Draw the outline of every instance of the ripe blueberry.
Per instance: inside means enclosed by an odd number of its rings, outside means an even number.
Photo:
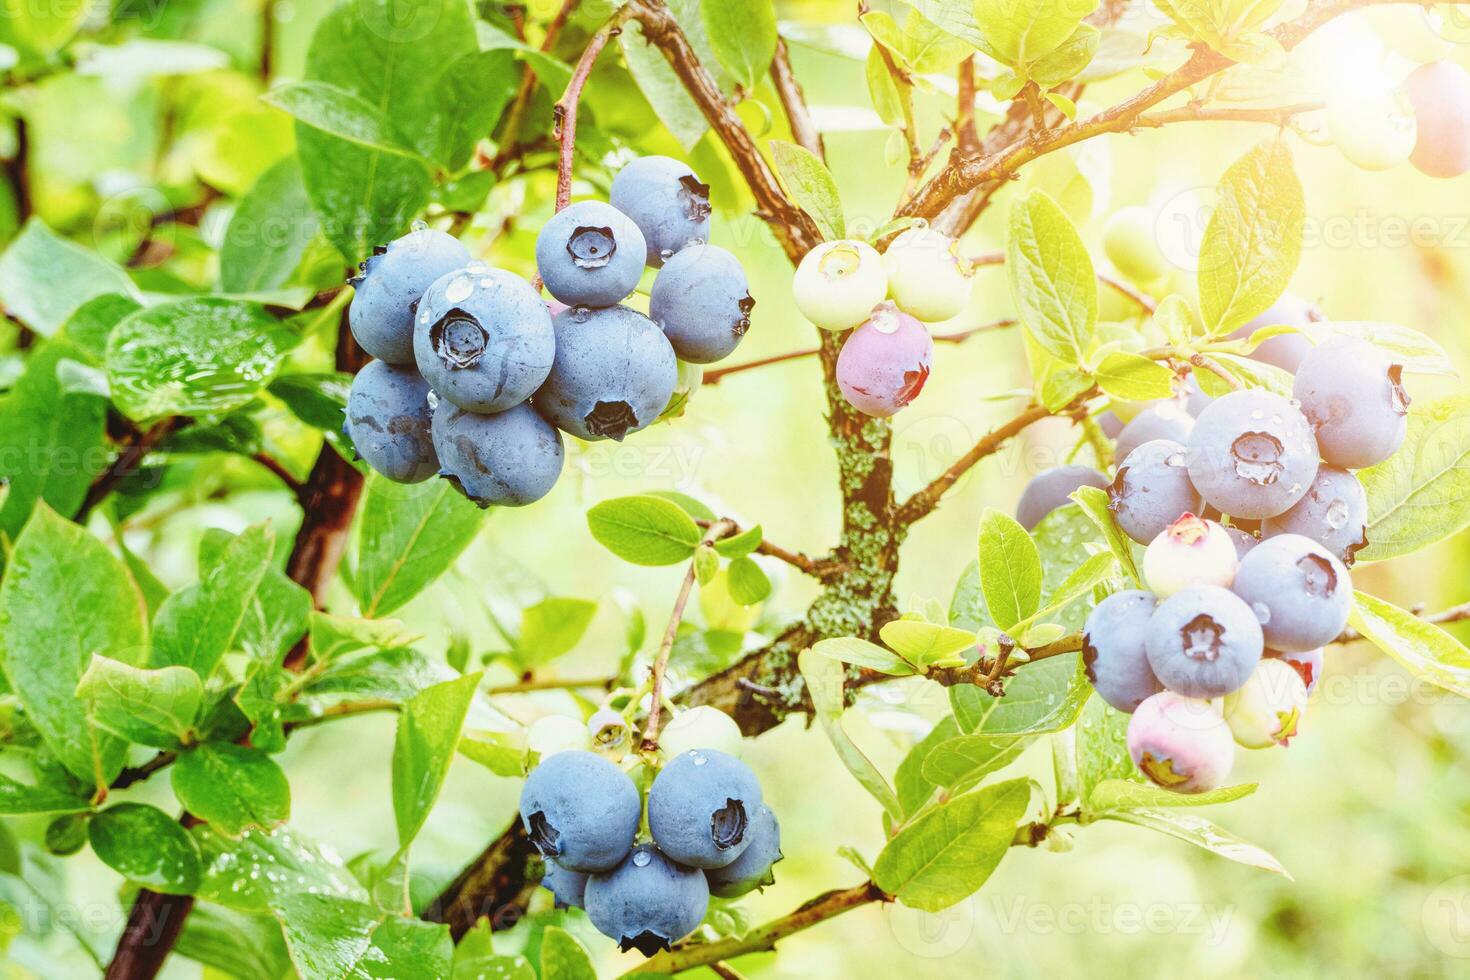
[[[705,872],[711,894],[723,898],[734,898],[774,883],[773,866],[783,858],[780,846],[780,830],[778,821],[769,807],[763,805],[756,812],[749,827],[750,845],[732,864]]]
[[[653,423],[670,401],[679,379],[676,355],[662,331],[643,314],[621,305],[600,309],[572,309],[555,316],[556,356],[549,377],[535,397],[535,403],[548,420],[564,431],[587,441],[611,438],[616,441]]]
[[[664,766],[649,789],[647,807],[649,831],[660,850],[678,862],[703,869],[718,868],[732,863],[750,844],[749,824],[752,816],[762,803],[761,787],[754,773],[736,758],[714,750],[695,749],[677,757]]]
[[[560,909],[584,907],[584,894],[589,875],[584,873],[569,871],[550,859],[544,859],[545,871],[540,884],[552,892],[554,899],[554,907]]]
[[[1274,516],[1287,510],[1306,494],[1319,466],[1318,451],[1309,421],[1295,405],[1283,398],[1260,388],[1231,392],[1215,400],[1202,412],[1188,441],[1190,478],[1207,503],[1238,518],[1257,519]]]
[[[1147,209],[1137,206],[1121,208],[1109,218],[1104,229],[1103,247],[1107,258],[1122,275],[1136,283],[1147,286],[1157,282],[1169,274],[1170,266],[1159,249],[1153,217]]]
[[[1324,654],[1321,648],[1302,652],[1282,652],[1269,649],[1265,650],[1265,656],[1277,659],[1293,668],[1301,678],[1309,695],[1315,690],[1320,679],[1324,663]]]
[[[429,387],[413,367],[399,367],[380,360],[373,360],[354,377],[347,404],[345,430],[360,456],[374,469],[389,479],[400,483],[417,483],[429,478],[440,468],[430,433],[432,412]]]
[[[1132,715],[1127,728],[1127,746],[1134,763],[1145,776],[1162,788],[1181,793],[1201,793],[1220,787],[1228,777],[1234,761],[1234,745],[1229,728],[1214,706],[1205,701],[1191,699],[1169,691],[1164,691],[1145,700]]]
[[[1301,676],[1291,666],[1279,659],[1263,658],[1249,679],[1240,689],[1225,697],[1222,712],[1236,742],[1246,748],[1257,749],[1289,744],[1291,738],[1299,733],[1308,698],[1308,692]]]
[[[883,265],[888,281],[889,294],[900,310],[923,321],[936,322],[950,319],[963,311],[969,299],[974,273],[973,265],[958,254],[958,241],[930,228],[910,228],[896,237],[883,255]]]
[[[646,245],[642,234],[632,220],[611,205],[592,199],[572,204],[552,217],[538,234],[536,245],[537,268],[549,293],[558,300],[570,306],[607,307],[619,302],[633,292],[642,274],[646,255]]]
[[[374,250],[374,254],[361,264],[362,274],[351,281],[355,289],[349,312],[349,326],[359,345],[373,357],[393,364],[412,365],[414,361],[413,339],[415,309],[424,291],[440,277],[472,262],[468,250],[454,237],[439,231],[424,229],[410,233]]]
[[[442,467],[441,475],[452,481],[463,494],[482,506],[523,506],[534,502],[550,492],[559,477],[565,456],[561,435],[527,403],[491,416],[462,411],[443,399],[435,410],[432,427],[433,441]]]
[[[1195,424],[1195,420],[1189,413],[1185,404],[1174,399],[1159,402],[1140,412],[1125,426],[1115,439],[1115,459],[1126,459],[1136,448],[1147,442],[1163,439],[1186,444]]]
[[[793,291],[796,305],[803,315],[821,329],[838,331],[853,328],[864,322],[887,294],[888,283],[881,256],[868,243],[852,240],[822,242],[804,256],[793,277]]]
[[[1366,530],[1368,511],[1366,493],[1362,485],[1351,472],[1329,465],[1321,465],[1307,494],[1289,510],[1263,522],[1263,534],[1270,536],[1285,533],[1297,534],[1316,540],[1350,567],[1353,563],[1355,554],[1367,544]]]
[[[621,169],[612,182],[609,198],[611,205],[631,218],[641,231],[646,243],[646,264],[656,268],[664,264],[670,256],[696,241],[708,241],[710,228],[710,188],[683,162],[664,156],[646,156],[634,160]]]
[[[555,355],[555,339],[547,307],[528,282],[509,272],[477,264],[442,276],[425,292],[418,308],[414,338],[415,357],[420,370],[438,395],[466,411],[488,414],[504,411],[527,400],[547,378]]]
[[[1149,663],[1156,676],[1168,690],[1191,698],[1215,698],[1239,688],[1251,674],[1261,656],[1264,646],[1261,626],[1250,606],[1226,589],[1212,585],[1192,585],[1161,602],[1146,630],[1146,645]]]
[[[1029,481],[1017,503],[1016,520],[1028,531],[1033,530],[1052,511],[1070,503],[1070,494],[1083,486],[1106,488],[1108,484],[1106,477],[1093,468],[1079,465],[1063,465],[1046,470],[1038,474]]]
[[[1282,534],[1264,540],[1241,561],[1232,589],[1253,609],[1262,627],[1267,645],[1280,651],[1309,651],[1333,641],[1346,625],[1353,601],[1352,583],[1346,568],[1331,552],[1308,538],[1294,534]]]
[[[1256,330],[1271,326],[1283,325],[1301,327],[1309,323],[1322,321],[1324,317],[1320,310],[1292,293],[1285,293],[1267,310],[1229,335],[1231,339],[1248,339]],[[1259,344],[1249,356],[1258,361],[1272,365],[1290,373],[1295,373],[1303,358],[1313,348],[1310,341],[1303,333],[1291,333],[1271,337]]]
[[[750,315],[755,303],[749,292],[745,271],[735,256],[718,246],[699,244],[684,248],[666,261],[655,279],[650,296],[649,316],[665,333],[679,358],[687,362],[705,364],[720,360],[732,353],[750,328]]]
[[[632,780],[614,764],[588,751],[563,751],[542,760],[525,781],[520,800],[520,817],[531,841],[543,857],[553,859],[564,869],[586,873],[612,870],[628,856],[640,823],[641,807],[639,792]]]
[[[1121,463],[1115,479],[1108,488],[1110,509],[1119,527],[1133,540],[1147,545],[1183,514],[1200,512],[1202,500],[1188,477],[1186,446],[1173,440],[1159,439],[1147,442],[1134,449]]]
[[[1470,169],[1470,73],[1454,62],[1441,60],[1419,66],[1406,78],[1405,85],[1417,122],[1417,140],[1410,159],[1414,166],[1426,175],[1445,178],[1458,176]]]
[[[1333,338],[1314,348],[1302,361],[1292,392],[1316,430],[1316,438],[1323,460],[1343,468],[1368,467],[1387,458],[1398,448],[1406,435],[1409,398],[1402,385],[1402,366],[1390,363],[1373,344],[1348,338]]]
[[[1261,539],[1258,535],[1244,528],[1233,525],[1229,525],[1224,528],[1235,546],[1238,559],[1243,559],[1247,553],[1260,543]]]
[[[1163,687],[1150,667],[1145,646],[1146,629],[1157,607],[1157,597],[1152,593],[1139,590],[1128,590],[1115,593],[1102,600],[1088,616],[1083,633],[1083,662],[1088,677],[1098,694],[1111,706],[1126,713],[1132,713],[1143,700],[1161,691]]]
[[[708,906],[709,890],[704,874],[675,862],[651,845],[638,845],[614,870],[590,876],[585,891],[585,907],[592,924],[605,935],[618,941],[621,951],[636,949],[649,958],[692,932],[703,919]]]
[[[680,712],[659,732],[659,748],[664,759],[672,759],[694,750],[715,750],[736,758],[740,757],[743,747],[742,734],[737,723],[725,712],[708,705],[700,705]]]
[[[1144,580],[1159,598],[1166,598],[1191,585],[1209,585],[1229,587],[1239,564],[1235,544],[1221,525],[1186,512],[1157,535],[1145,550],[1143,564]]]
[[[933,342],[926,328],[916,319],[889,306],[873,310],[871,318],[848,336],[838,356],[836,375],[839,386],[849,403],[863,413],[880,418],[890,417],[906,406],[920,394],[929,375]]]

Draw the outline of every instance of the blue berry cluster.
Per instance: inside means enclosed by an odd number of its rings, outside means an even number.
[[[527,779],[520,800],[521,823],[547,865],[542,884],[552,891],[558,907],[584,908],[593,925],[625,950],[636,949],[649,957],[694,931],[705,917],[710,896],[734,898],[773,882],[772,866],[781,859],[779,822],[763,801],[760,783],[751,769],[730,754],[700,747],[679,753],[664,765],[647,791],[647,838],[640,841],[640,817],[645,809],[636,784],[622,768],[600,754],[582,750],[563,750],[544,758]]]
[[[457,238],[422,228],[375,250],[357,278],[348,320],[358,344],[376,359],[354,378],[344,429],[362,459],[390,480],[414,484],[438,473],[480,506],[522,506],[538,500],[554,487],[564,463],[563,431],[584,440],[621,439],[657,421],[678,399],[682,362],[702,366],[732,353],[749,328],[753,303],[743,268],[732,253],[706,242],[710,223],[709,189],[686,165],[667,157],[644,157],[624,166],[612,184],[612,204],[588,200],[570,205],[548,221],[536,238],[538,273],[554,301],[544,301],[531,284],[511,273],[474,261]],[[623,303],[636,289],[646,265],[658,268],[646,315]]]
[[[1144,549],[1142,567],[1147,590],[1120,591],[1100,602],[1085,624],[1083,654],[1088,677],[1105,702],[1130,715],[1128,742],[1134,761],[1149,779],[1170,790],[1199,793],[1220,785],[1230,773],[1236,744],[1252,748],[1286,744],[1299,730],[1302,712],[1321,671],[1322,648],[1342,633],[1350,613],[1353,591],[1348,569],[1366,541],[1367,499],[1353,470],[1387,459],[1405,439],[1408,400],[1399,367],[1368,342],[1340,335],[1313,346],[1301,335],[1284,335],[1255,355],[1295,374],[1291,399],[1260,389],[1238,390],[1210,400],[1195,385],[1173,400],[1143,410],[1116,435],[1120,464],[1112,480],[1088,467],[1062,467],[1042,473],[1028,484],[1017,510],[1018,520],[1031,529],[1081,485],[1106,487],[1116,525]],[[1244,330],[1319,316],[1289,296]]]

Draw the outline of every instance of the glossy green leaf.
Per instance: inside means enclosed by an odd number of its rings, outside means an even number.
[[[1411,408],[1405,442],[1389,459],[1357,474],[1367,493],[1369,514],[1367,532],[1368,546],[1356,556],[1361,561],[1374,561],[1406,555],[1457,533],[1470,524],[1470,396],[1458,395]]]
[[[976,637],[972,631],[910,619],[898,619],[885,624],[880,631],[881,640],[906,661],[921,670],[935,665],[956,666],[975,650]]]
[[[1073,34],[1083,20],[1098,5],[1096,0],[974,0],[974,17],[989,53],[1004,64],[1018,68],[1042,58],[1055,50]]]
[[[587,952],[569,932],[556,926],[548,926],[542,936],[540,956],[540,980],[597,980],[597,975],[590,957]]]
[[[686,152],[691,151],[700,141],[709,128],[706,120],[660,52],[643,37],[641,25],[634,21],[625,27],[620,36],[619,41],[630,74],[660,120]]]
[[[334,896],[299,892],[282,896],[273,903],[273,911],[281,923],[291,959],[302,980],[370,980],[385,977],[413,979],[449,976],[453,966],[453,944],[448,925],[432,923],[382,911],[370,904]]]
[[[364,617],[373,618],[384,616],[403,606],[446,572],[477,534],[485,514],[442,479],[411,485],[397,484],[375,475],[368,480],[359,521],[357,570],[352,585]]]
[[[763,539],[763,531],[761,525],[757,524],[732,536],[715,541],[713,547],[717,553],[727,558],[738,558],[752,553],[759,547]]]
[[[9,687],[54,755],[74,776],[90,785],[109,783],[121,768],[125,744],[98,729],[86,704],[75,696],[76,688],[93,655],[105,656],[126,664],[140,664],[146,656],[147,637],[144,604],[123,564],[88,531],[57,516],[50,508],[40,503],[16,543],[0,586],[0,658]]]
[[[0,815],[15,815],[45,813],[84,813],[93,808],[89,797],[72,786],[59,781],[45,782],[33,786],[0,773]]]
[[[1131,824],[1158,832],[1192,844],[1232,861],[1291,877],[1282,865],[1271,855],[1259,847],[1242,840],[1195,814],[1173,810],[1144,809],[1107,810],[1098,815],[1103,818]]]
[[[1094,487],[1081,487],[1070,496],[1081,507],[1082,511],[1093,523],[1116,558],[1119,565],[1137,587],[1142,588],[1142,578],[1135,560],[1132,543],[1117,525],[1110,510],[1107,492]]]
[[[226,835],[237,836],[248,828],[259,828],[268,831],[290,818],[290,788],[285,774],[275,761],[258,749],[227,743],[205,743],[182,753],[172,766],[171,777],[174,793],[190,812]]]
[[[119,803],[92,817],[88,828],[91,847],[100,860],[129,880],[159,892],[171,894],[192,894],[199,886],[201,878],[201,854],[198,844],[180,822],[155,807],[136,803]]]
[[[1458,640],[1440,627],[1378,598],[1358,590],[1349,623],[1368,640],[1399,663],[1413,675],[1463,697],[1470,697],[1470,651]]]
[[[268,169],[240,200],[226,228],[220,251],[220,286],[225,292],[248,293],[281,287],[288,281],[321,226],[308,198],[297,157],[287,156]]]
[[[742,606],[752,606],[764,601],[771,594],[771,584],[767,576],[757,563],[746,555],[731,561],[727,569],[727,583],[731,597]]]
[[[223,976],[278,978],[287,975],[291,968],[280,926],[275,920],[262,915],[242,913],[210,903],[196,903],[190,911],[173,951],[177,954],[213,969]],[[205,977],[213,976],[206,970]]]
[[[503,955],[496,953],[488,918],[482,918],[459,941],[455,947],[452,980],[537,980],[537,972],[523,956]]]
[[[1042,583],[1042,570],[1036,545],[1028,533],[1012,517],[988,507],[981,517],[979,544],[979,569],[981,585],[991,617],[998,628],[1006,630],[1032,615],[1039,607]]]
[[[1286,288],[1300,260],[1305,216],[1304,191],[1295,173],[1290,150],[1282,139],[1258,145],[1228,169],[1220,184],[1219,201],[1208,222],[1202,239],[1197,276],[1201,314],[1212,335],[1224,335],[1268,309]]]
[[[959,728],[953,716],[946,716],[937,723],[926,736],[912,747],[894,773],[894,787],[905,817],[910,816],[929,800],[938,786],[924,774],[924,766],[930,753],[939,745],[960,735]]]
[[[813,154],[801,146],[780,140],[771,140],[770,144],[773,159],[782,184],[795,203],[811,216],[826,240],[846,238],[845,219],[839,193],[835,179],[825,165]]]
[[[1029,664],[1006,681],[1004,697],[995,698],[976,685],[955,685],[948,690],[957,721],[964,732],[991,735],[1041,734],[1062,729],[1075,722],[1092,690],[1076,654],[1064,654]]]
[[[284,826],[268,832],[253,828],[245,830],[238,838],[232,838],[204,823],[191,830],[204,859],[204,871],[196,897],[243,912],[266,912],[283,896],[306,893],[366,902],[369,894],[336,855]]]
[[[859,782],[884,808],[890,819],[896,822],[902,818],[902,809],[895,794],[882,774],[851,739],[843,728],[841,718],[844,708],[843,689],[845,673],[842,663],[809,649],[800,652],[798,664],[818,719],[842,762]]]
[[[270,567],[274,545],[274,535],[268,525],[256,525],[230,541],[223,558],[206,572],[200,582],[173,594],[162,604],[154,624],[152,663],[161,666],[185,666],[207,679],[225,654],[239,647],[238,641],[253,599]]]
[[[335,660],[301,689],[295,708],[303,718],[343,703],[379,700],[400,703],[429,687],[452,679],[458,675],[440,659],[431,658],[414,649],[393,649]]]
[[[929,783],[946,789],[952,794],[958,794],[976,785],[987,776],[1014,761],[1031,744],[1032,736],[959,735],[934,746],[923,762],[922,775]]]
[[[377,106],[349,91],[326,82],[309,80],[279,84],[262,97],[269,103],[293,116],[297,120],[323,132],[368,149],[420,160],[414,149],[403,144],[394,132],[392,123]]]
[[[406,849],[421,828],[438,796],[459,742],[462,728],[481,675],[476,673],[427,688],[405,703],[399,715],[392,762],[393,804],[401,849]]]
[[[326,662],[338,660],[350,654],[372,649],[396,649],[407,646],[418,637],[406,631],[401,621],[388,619],[370,620],[340,616],[313,610],[310,614],[310,653],[314,662]]]
[[[674,564],[691,558],[702,537],[702,532],[684,510],[671,501],[649,495],[641,495],[604,500],[588,510],[587,519],[592,537],[618,557],[635,565],[656,566]]]
[[[1041,190],[1034,190],[1016,200],[1010,215],[1007,269],[1013,301],[1024,326],[1041,347],[1067,364],[1081,364],[1091,344],[1098,315],[1098,296],[1094,267],[1077,230],[1059,206]]]
[[[1063,43],[1053,50],[1030,64],[1027,71],[1028,75],[1043,88],[1059,85],[1076,77],[1083,72],[1094,59],[1102,38],[1102,32],[1090,24],[1079,24]],[[1048,97],[1055,97],[1058,93],[1048,93]]]
[[[597,602],[583,599],[552,597],[522,610],[517,650],[520,660],[526,664],[543,664],[570,652],[584,636],[598,608]]]
[[[701,0],[700,7],[706,35],[720,64],[746,89],[752,89],[768,70],[775,53],[777,41],[776,13],[773,0]]]
[[[109,294],[119,294],[135,299],[141,298],[138,290],[124,271],[98,254],[57,235],[38,218],[32,218],[0,256],[0,294],[9,313],[43,337],[53,335],[76,310],[92,298]]]
[[[89,705],[96,724],[120,738],[161,749],[176,749],[189,736],[198,717],[204,691],[199,675],[188,667],[174,666],[151,670],[137,667],[95,654],[77,684],[76,697]]]
[[[126,415],[140,421],[173,414],[221,414],[247,404],[270,382],[284,357],[300,339],[259,304],[212,297],[195,297],[141,309],[126,318],[110,332],[105,365],[115,405]]]
[[[1148,808],[1194,807],[1232,802],[1250,795],[1257,789],[1256,784],[1239,784],[1194,794],[1172,792],[1150,784],[1129,780],[1110,779],[1097,783],[1087,798],[1087,809],[1091,812]]]
[[[1116,351],[1107,356],[1094,372],[1095,381],[1109,396],[1127,401],[1141,401],[1173,397],[1174,372],[1163,364],[1126,351]]]
[[[1030,786],[1027,780],[1012,780],[952,799],[915,820],[886,844],[873,867],[876,884],[908,906],[933,913],[953,905],[979,890],[1009,849],[1018,823],[1024,815],[1030,796]]]
[[[844,637],[818,641],[812,648],[815,653],[821,656],[873,670],[892,676],[907,676],[915,673],[915,668],[901,657],[885,648],[856,637]]]

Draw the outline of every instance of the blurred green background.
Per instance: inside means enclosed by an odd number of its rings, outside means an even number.
[[[1294,881],[1244,867],[1137,829],[1108,824],[1079,828],[1070,853],[1014,849],[981,893],[939,916],[871,905],[783,942],[779,955],[747,957],[739,966],[749,976],[1069,976],[1459,976],[1470,968],[1470,705],[1412,680],[1390,661],[1363,645],[1332,651],[1303,735],[1287,750],[1241,754],[1236,776],[1262,784],[1256,795],[1208,814],[1219,824],[1275,854]],[[606,497],[659,488],[689,492],[789,547],[820,555],[834,540],[840,516],[814,358],[738,375],[698,393],[684,417],[627,442],[572,449],[565,477],[548,499],[524,511],[497,511],[453,573],[401,613],[431,648],[464,639],[479,653],[496,645],[486,612],[538,594],[604,599],[588,637],[553,670],[568,677],[607,674],[617,665],[623,627],[615,590],[662,624],[677,589],[677,570],[630,568],[593,544],[584,509]],[[206,184],[229,200],[292,146],[287,117],[256,101],[260,11],[250,0],[187,0],[136,7],[142,33],[199,42],[224,52],[223,66],[177,78],[65,75],[6,91],[31,124],[36,212],[56,229],[126,261],[141,235],[138,214],[192,204]],[[1308,243],[1293,287],[1336,318],[1399,321],[1435,336],[1462,369],[1470,369],[1470,202],[1465,183],[1427,179],[1406,167],[1378,175],[1355,169],[1333,149],[1290,137],[1308,199]],[[1106,215],[1127,204],[1157,211],[1162,241],[1189,279],[1186,242],[1226,165],[1273,130],[1263,125],[1189,125],[1104,138],[1033,168],[1018,187],[1040,184],[1062,197],[1094,246]],[[819,891],[861,880],[837,849],[851,845],[872,859],[882,843],[878,808],[842,769],[823,734],[795,719],[751,743],[747,752],[783,825],[785,855],[775,886],[744,901],[756,921],[783,914]],[[792,42],[792,59],[825,134],[851,228],[877,227],[891,211],[905,178],[868,104],[861,61],[834,51],[861,43],[850,4],[780,3],[820,44]],[[369,716],[299,733],[285,752],[296,827],[348,857],[396,844],[388,788],[393,719]],[[894,458],[900,495],[920,487],[1019,404],[1003,395],[1029,385],[1018,334],[1002,330],[938,350],[927,390],[895,422]],[[981,507],[1011,508],[1028,477],[1069,452],[1076,435],[1060,421],[1041,425],[974,470],[905,544],[899,603],[948,597],[973,548]],[[709,138],[689,157],[716,189],[714,240],[742,257],[758,300],[752,329],[734,362],[810,346],[816,334],[791,305],[788,266]],[[219,473],[200,474],[175,505],[137,521],[128,539],[171,587],[192,581],[194,548],[205,527],[238,529],[269,515],[286,541],[298,513],[269,483],[211,500]],[[511,820],[519,785],[460,760],[416,850],[426,891],[455,871]],[[1298,60],[1319,86],[1367,64],[1400,75],[1418,58],[1448,55],[1470,66],[1470,49],[1438,38],[1413,9],[1324,31]],[[1470,599],[1470,537],[1462,535],[1415,556],[1354,571],[1357,585],[1400,604],[1434,608]],[[498,186],[466,237],[486,259],[528,274],[537,222],[551,211],[551,176],[546,171]],[[847,726],[887,772],[945,705],[940,689],[917,682],[868,689]],[[652,118],[616,57],[605,57],[593,75],[586,101],[598,129],[641,152],[682,152]],[[78,931],[105,955],[126,913],[117,876],[86,853],[58,865]],[[207,214],[199,229],[174,229],[173,253],[136,274],[147,289],[207,283],[221,218]],[[28,930],[13,936],[5,956],[10,976],[76,977],[94,970],[64,931],[40,940]],[[311,30],[330,5],[322,0],[283,0],[275,5],[275,77],[296,77]],[[1011,315],[1003,269],[981,271],[971,306],[952,329]],[[814,593],[811,584],[773,565],[777,591],[760,615],[771,624],[799,613]],[[971,253],[1001,248],[1008,187],[965,241]],[[519,720],[585,708],[564,694],[510,698],[504,707]],[[1081,111],[1107,106],[1145,83],[1139,72],[1089,87]],[[568,916],[608,975],[636,967],[636,955],[620,958],[575,915]],[[930,140],[949,101],[939,93],[921,98],[921,124]],[[1049,782],[1047,748],[1039,744],[1012,767]],[[174,808],[165,781],[153,781],[130,796]],[[1416,399],[1446,393],[1452,381],[1414,378]],[[16,833],[39,840],[44,820],[15,820]],[[166,976],[198,976],[199,968],[175,956]],[[595,9],[573,21],[572,39],[596,23]],[[531,17],[545,21],[557,5],[536,0]],[[295,465],[311,461],[315,446],[293,446]],[[748,105],[740,112],[759,133],[764,116]],[[12,228],[0,200],[0,235]]]

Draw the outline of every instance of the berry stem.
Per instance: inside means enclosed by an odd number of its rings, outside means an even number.
[[[794,141],[825,162],[825,145],[820,132],[816,127],[808,109],[803,91],[794,73],[790,62],[788,48],[784,39],[778,39],[776,50],[770,69],[773,84],[788,120]]]
[[[583,89],[597,58],[610,39],[621,32],[622,25],[629,15],[629,9],[624,7],[614,14],[610,20],[592,36],[578,61],[562,96],[553,107],[554,131],[560,145],[555,208],[558,212],[569,206],[571,199],[572,177],[578,110]]]
[[[657,737],[660,727],[664,696],[663,687],[664,677],[672,647],[686,607],[690,598],[697,575],[695,562],[691,560],[688,566],[652,667],[651,703],[644,729],[641,747],[645,753],[656,753],[658,748]],[[735,526],[732,521],[721,519],[710,525],[700,544],[711,544],[729,532]]]
[[[847,570],[844,565],[830,561],[813,559],[804,554],[781,547],[763,538],[754,551],[778,559],[819,580],[826,580]],[[729,528],[724,536],[732,536],[740,534],[743,530],[739,524],[730,519],[724,519]],[[705,529],[713,528],[712,522],[698,519],[695,524]]]

